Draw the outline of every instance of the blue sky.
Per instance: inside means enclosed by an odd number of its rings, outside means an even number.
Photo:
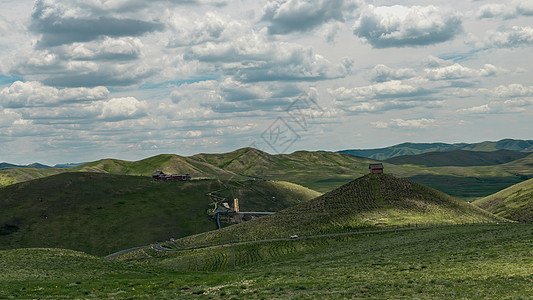
[[[402,1],[400,5],[393,1],[324,0],[316,1],[293,0],[239,1],[211,0],[72,0],[0,1],[0,161],[24,164],[37,161],[48,164],[89,161],[107,157],[136,160],[162,153],[190,154],[225,152],[250,145],[273,154],[300,150],[334,150],[381,147],[404,142],[475,142],[507,138],[530,139],[533,116],[533,1],[507,1],[505,5],[495,1]]]

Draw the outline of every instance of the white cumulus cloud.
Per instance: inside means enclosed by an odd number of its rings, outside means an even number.
[[[450,66],[443,67],[430,69],[425,70],[427,78],[431,80],[449,80],[481,77],[492,76],[496,75],[498,69],[493,65],[489,64],[485,64],[483,68],[479,69],[474,69],[466,67],[457,63]]]
[[[502,31],[489,31],[486,38],[478,43],[480,47],[497,48],[508,48],[525,47],[529,47],[533,46],[533,27],[527,26],[523,27],[519,26],[513,26],[510,30]]]
[[[335,89],[328,89],[328,92],[338,101],[347,101],[351,100],[355,101],[376,98],[385,98],[398,97],[415,96],[421,93],[425,93],[423,88],[411,85],[405,84],[398,80],[392,80],[367,86],[351,88],[342,87]]]
[[[361,13],[354,26],[354,34],[367,42],[376,48],[422,46],[435,44],[451,40],[463,31],[461,15],[453,13],[443,12],[439,7],[433,6],[415,6],[409,7],[400,5],[376,7],[372,5],[368,5]]]
[[[422,129],[427,128],[435,124],[435,119],[429,119],[425,118],[404,120],[405,119],[396,118],[398,119],[392,119],[388,122],[378,121],[370,123],[376,128],[382,129],[389,128],[403,128],[418,129]]]
[[[521,0],[519,1],[509,1],[505,3],[494,3],[482,5],[478,10],[476,14],[478,18],[482,19],[485,18],[490,18],[499,17],[507,19],[515,18],[519,16],[533,16],[533,0]]]
[[[16,108],[38,106],[51,106],[56,105],[62,102],[78,102],[98,100],[108,98],[109,92],[106,87],[84,88],[74,88],[58,89],[54,87],[46,86],[38,82],[33,81],[27,82],[17,81],[0,91],[0,105],[7,108]]]
[[[277,0],[268,2],[264,10],[263,21],[269,22],[268,31],[272,34],[286,34],[299,31],[305,31],[313,29],[320,26],[325,23],[332,21],[345,21],[345,15],[351,13],[357,6],[357,1],[349,0],[319,0],[315,1],[297,0]]]
[[[125,97],[121,98],[113,98],[101,103],[95,105],[102,105],[102,113],[99,117],[107,121],[117,121],[136,118],[144,116],[148,113],[146,111],[147,107],[146,102],[140,101],[133,97]]]
[[[377,64],[370,73],[371,79],[375,82],[384,82],[394,80],[399,80],[411,78],[415,76],[416,72],[414,69],[408,68],[393,69],[386,66],[382,64]]]

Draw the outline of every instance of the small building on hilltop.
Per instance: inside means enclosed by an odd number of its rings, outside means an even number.
[[[181,175],[176,175],[166,174],[160,170],[157,170],[152,176],[153,179],[158,180],[168,181],[171,180],[190,180],[191,178],[189,174]]]
[[[371,174],[374,174],[383,173],[383,170],[384,168],[382,163],[377,163],[375,164],[369,164],[369,169]]]

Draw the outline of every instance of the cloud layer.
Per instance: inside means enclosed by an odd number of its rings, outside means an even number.
[[[341,0],[326,1],[282,0],[248,1],[200,0],[110,1],[54,0],[6,1],[10,9],[0,11],[0,151],[4,160],[17,163],[51,160],[55,163],[70,161],[85,161],[113,156],[125,159],[137,159],[160,153],[194,154],[200,152],[221,152],[252,145],[267,151],[263,133],[277,124],[292,128],[297,139],[286,151],[301,149],[336,150],[357,147],[379,147],[401,142],[446,140],[455,142],[505,138],[512,131],[514,137],[530,138],[533,100],[531,47],[533,43],[532,1],[512,1],[504,5],[487,0],[469,1],[413,1],[396,5],[381,1]]]

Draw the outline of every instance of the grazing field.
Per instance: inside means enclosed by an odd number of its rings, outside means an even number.
[[[416,175],[418,176],[407,177],[406,179],[426,185],[453,196],[470,201],[476,200],[487,195],[491,195],[509,187],[524,181],[527,177],[522,178],[517,176],[513,177],[463,177],[444,175]]]
[[[508,219],[520,222],[533,222],[533,179],[514,185],[499,192],[474,202],[473,204],[494,214]]]
[[[211,231],[179,239],[174,242],[176,247],[180,249],[217,245],[231,242],[257,240],[276,238],[286,238],[294,234],[305,236],[348,232],[412,226],[422,226],[438,224],[453,224],[501,222],[506,219],[497,217],[474,206],[422,185],[385,174],[370,174],[359,178],[319,197],[288,208],[275,214],[215,231]]]
[[[377,162],[367,158],[333,152],[309,151],[299,151],[289,154],[272,155],[253,148],[243,148],[228,153],[214,154],[199,154],[188,157],[168,154],[164,154],[133,162],[111,159],[105,159],[70,168],[41,170],[26,168],[0,170],[0,187],[64,172],[91,172],[121,175],[149,176],[158,169],[170,174],[180,174],[189,173],[194,178],[204,178],[226,180],[245,180],[250,178],[272,180],[281,180],[295,183],[320,192],[328,192],[356,178],[368,173],[368,164]],[[487,196],[499,190],[533,177],[533,154],[504,164],[475,166],[448,166],[398,165],[385,163],[385,172],[403,178],[408,178],[438,189],[443,192],[467,200],[473,200]],[[450,179],[449,183],[445,180],[433,180],[437,178]]]
[[[0,188],[0,249],[9,249],[25,247],[43,247],[64,248],[81,251],[97,255],[104,255],[126,248],[167,240],[172,237],[177,238],[216,229],[215,219],[207,214],[207,210],[213,208],[212,199],[206,194],[213,192],[232,201],[234,196],[241,197],[240,201],[241,211],[277,211],[313,198],[321,194],[297,185],[284,182],[256,181],[237,182],[233,181],[201,180],[165,182],[139,176],[123,176],[99,173],[65,173],[57,175]]]
[[[501,224],[491,225],[445,226],[445,227],[395,232],[367,234],[321,239],[300,239],[244,245],[211,250],[207,249],[187,252],[162,254],[154,251],[138,253],[136,257],[124,257],[122,261],[99,258],[73,251],[53,249],[24,249],[0,251],[0,298],[121,298],[240,299],[287,299],[302,298],[325,299],[363,298],[396,299],[446,298],[455,299],[530,299],[533,291],[533,226],[529,224]]]

